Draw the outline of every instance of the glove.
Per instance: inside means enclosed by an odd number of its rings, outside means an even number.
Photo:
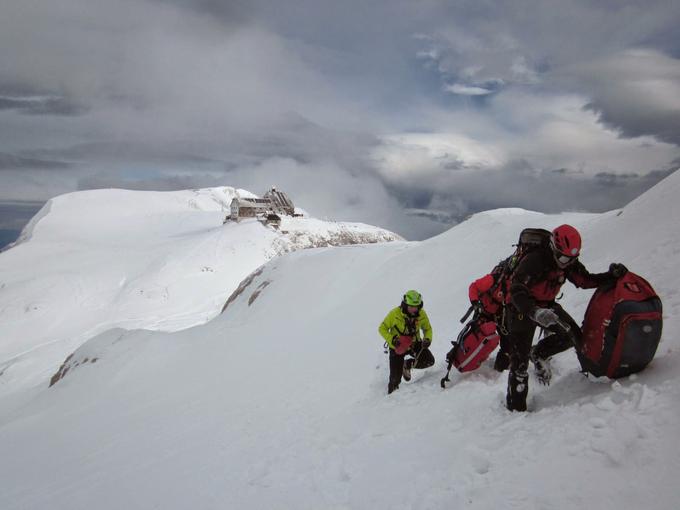
[[[396,335],[395,334],[392,338],[392,344],[395,349],[400,345],[400,341],[398,336]]]
[[[553,325],[557,324],[559,319],[556,313],[552,310],[548,308],[536,308],[532,314],[531,317],[537,324],[544,328],[547,328]]]
[[[432,341],[430,340],[432,339],[424,338],[422,341],[422,348],[425,349],[430,347]]]
[[[620,263],[611,263],[609,267],[609,273],[614,279],[618,279],[625,275],[628,271],[624,265]]]

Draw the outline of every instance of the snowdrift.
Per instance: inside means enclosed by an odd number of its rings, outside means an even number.
[[[678,255],[680,244],[677,228],[680,173],[675,173],[622,210],[599,215],[581,214],[544,215],[515,209],[484,212],[430,241],[316,249],[296,252],[272,260],[251,277],[219,316],[203,325],[176,332],[108,330],[76,349],[59,381],[16,395],[0,409],[0,457],[13,461],[0,464],[1,508],[279,508],[302,509],[335,508],[434,508],[667,509],[680,507],[680,494],[675,487],[680,470],[680,446],[676,440],[680,406]],[[531,380],[529,413],[510,413],[503,408],[506,376],[495,373],[488,363],[475,373],[455,376],[446,391],[439,388],[446,353],[460,326],[458,319],[466,310],[467,285],[507,254],[524,226],[550,228],[567,221],[583,231],[583,262],[591,271],[604,271],[611,261],[621,262],[651,281],[664,302],[664,335],[653,363],[642,373],[617,382],[581,376],[573,351],[556,356],[554,383],[545,389]],[[387,363],[377,331],[378,323],[409,287],[421,291],[434,329],[435,367],[418,372],[393,395],[386,397]],[[579,320],[591,293],[566,286],[561,304]]]
[[[17,245],[0,254],[0,395],[42,381],[54,371],[68,354],[88,339],[113,327],[174,331],[204,323],[219,313],[226,299],[244,277],[266,261],[287,252],[313,247],[402,240],[398,235],[369,225],[323,221],[308,217],[298,218],[284,217],[280,229],[266,227],[254,219],[223,223],[234,195],[251,196],[247,191],[223,187],[175,192],[156,192],[117,190],[99,190],[67,194],[50,200],[25,229]]]

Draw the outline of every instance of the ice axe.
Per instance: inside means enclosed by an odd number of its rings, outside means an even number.
[[[467,333],[470,329],[472,322],[476,319],[474,317],[463,329],[459,334],[455,342],[451,342],[454,346],[451,357],[447,356],[448,363],[446,375],[440,380],[440,384],[443,390],[446,386],[446,382],[450,382],[449,376],[457,350],[460,346],[462,340]],[[468,317],[473,309],[472,305],[464,317],[464,319]]]
[[[449,377],[450,373],[453,363],[449,360],[446,375],[440,381],[441,388],[444,389],[446,388],[446,382],[450,382],[450,378]]]
[[[472,319],[463,329],[458,336],[456,341],[451,343],[454,345],[454,349],[458,348],[464,336],[469,330],[470,325],[480,316],[479,308],[472,304],[468,309],[465,314],[459,321],[463,324],[474,311],[474,314]],[[446,375],[441,379],[440,384],[443,390],[445,388],[446,382],[451,382],[449,377],[451,369],[453,365],[453,361],[449,361],[448,363]],[[451,357],[452,360],[455,356],[455,350],[454,353]]]

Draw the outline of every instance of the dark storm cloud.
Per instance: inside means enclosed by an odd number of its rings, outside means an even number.
[[[653,135],[659,139],[680,146],[680,60],[651,50],[628,50],[609,59],[576,65],[570,68],[571,76],[564,79],[580,90],[587,91],[591,100],[585,107],[598,115],[601,122],[619,131],[622,136],[632,138],[647,135]]]
[[[28,115],[55,115],[70,116],[81,115],[87,112],[88,108],[83,105],[78,104],[65,98],[57,97],[4,97],[0,96],[0,110],[15,110]]]
[[[614,98],[608,97],[597,98],[585,107],[597,113],[601,122],[619,131],[621,135],[630,138],[651,135],[669,143],[680,145],[680,108],[668,107],[669,110],[653,112],[647,109],[637,108],[633,104],[627,109],[612,104]]]
[[[31,169],[56,169],[54,170],[69,168],[71,165],[62,161],[47,160],[20,156],[0,152],[0,170]]]
[[[36,157],[59,159],[71,161],[90,162],[161,162],[176,164],[180,165],[186,163],[207,163],[219,161],[208,157],[200,155],[192,151],[200,153],[203,148],[197,147],[192,143],[179,143],[171,144],[149,143],[137,141],[105,141],[76,144],[72,146],[55,149],[37,149],[30,152]]]

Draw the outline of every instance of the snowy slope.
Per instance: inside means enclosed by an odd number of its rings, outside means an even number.
[[[677,268],[680,240],[677,230],[680,173],[676,173],[622,210],[601,215],[571,214],[547,216],[516,209],[482,213],[426,242],[316,249],[289,254],[269,262],[220,316],[206,324],[177,332],[109,330],[82,345],[68,362],[69,372],[53,386],[28,389],[0,408],[0,458],[13,460],[0,464],[0,508],[153,508],[428,509],[455,508],[498,509],[670,509],[679,508],[680,445],[676,439],[680,412],[680,279]],[[466,309],[467,284],[508,253],[521,228],[530,225],[550,228],[568,221],[584,232],[583,262],[593,271],[605,270],[610,261],[619,261],[649,279],[664,300],[664,336],[655,360],[643,373],[617,382],[583,378],[572,351],[557,356],[554,384],[544,389],[531,380],[529,413],[508,413],[503,406],[506,377],[486,366],[467,376],[454,375],[447,391],[439,388],[444,355]],[[422,291],[435,333],[433,348],[438,364],[419,373],[390,397],[385,396],[388,368],[376,327],[408,287]],[[591,292],[566,286],[562,305],[580,319]]]
[[[204,323],[219,313],[226,299],[242,279],[261,264],[280,254],[309,247],[395,240],[400,237],[369,225],[327,222],[309,218],[284,218],[279,231],[252,219],[222,224],[234,195],[251,196],[247,191],[225,187],[175,192],[148,192],[117,190],[101,190],[72,193],[50,200],[24,231],[17,245],[0,254],[0,395],[47,378],[70,352],[86,340],[112,327],[156,329],[173,331]]]

